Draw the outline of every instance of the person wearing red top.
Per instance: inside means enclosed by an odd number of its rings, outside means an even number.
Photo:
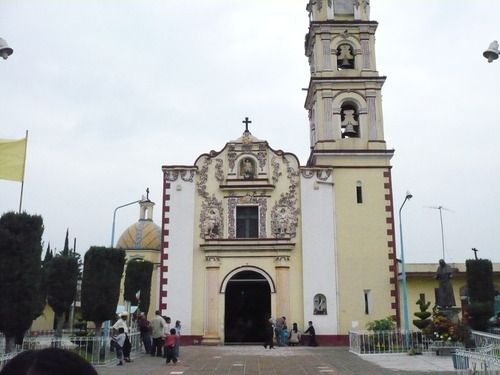
[[[177,329],[173,328],[170,331],[170,335],[168,335],[165,339],[166,364],[170,363],[171,360],[175,365],[178,361],[175,353],[175,349],[177,342],[178,338],[176,334],[176,330]]]

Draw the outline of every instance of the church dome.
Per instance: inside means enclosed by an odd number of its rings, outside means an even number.
[[[148,200],[144,200],[140,202],[140,217],[139,221],[133,224],[126,229],[120,237],[116,245],[116,248],[121,248],[127,250],[160,250],[161,240],[161,236],[160,227],[152,221],[152,210],[154,203]]]

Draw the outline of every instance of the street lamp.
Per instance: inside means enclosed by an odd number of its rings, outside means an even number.
[[[407,200],[411,199],[413,197],[411,193],[407,192],[404,200],[399,210],[399,219],[400,241],[401,262],[402,278],[403,305],[403,314],[404,328],[406,340],[406,344],[408,345],[409,322],[408,305],[407,284],[406,280],[405,263],[404,255],[403,236],[401,216],[401,212]]]
[[[111,237],[111,243],[110,247],[112,248],[114,244],[115,223],[116,213],[118,209],[131,205],[137,203],[141,202],[141,200],[137,200],[117,207],[115,208],[113,216],[112,230]]]
[[[7,59],[13,52],[13,49],[9,47],[6,41],[2,38],[0,38],[0,55],[3,59]]]
[[[483,52],[483,56],[488,60],[488,64],[495,60],[498,59],[500,51],[499,50],[499,45],[498,41],[494,40],[489,46],[487,50]]]

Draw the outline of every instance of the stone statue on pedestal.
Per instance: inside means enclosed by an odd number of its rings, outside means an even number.
[[[439,286],[436,292],[436,305],[441,308],[448,308],[456,305],[454,295],[453,288],[451,283],[452,273],[452,269],[443,259],[439,259],[439,266],[437,269],[435,278],[439,281]]]

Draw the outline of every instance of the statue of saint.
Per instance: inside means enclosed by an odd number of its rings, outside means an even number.
[[[246,179],[254,179],[254,173],[255,175],[253,163],[250,159],[251,158],[245,158],[243,161],[243,166],[242,164],[243,170],[243,178]]]
[[[451,307],[456,305],[454,295],[453,288],[451,283],[452,273],[452,268],[442,259],[440,259],[435,278],[439,281],[439,284],[436,295],[436,305],[442,308]]]

